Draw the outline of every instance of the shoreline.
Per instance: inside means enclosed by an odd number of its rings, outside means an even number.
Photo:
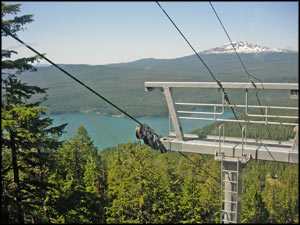
[[[126,118],[127,116],[123,114],[113,114],[105,112],[94,111],[90,110],[81,110],[79,111],[75,110],[77,111],[61,112],[46,112],[46,116],[56,115],[69,114],[95,114],[99,115],[110,116],[116,118]],[[152,116],[142,115],[138,115],[140,116],[134,116],[132,117],[139,118],[151,118],[164,117],[168,117],[168,115]]]

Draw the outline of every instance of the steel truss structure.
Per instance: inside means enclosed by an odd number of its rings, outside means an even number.
[[[170,121],[175,132],[170,131],[168,136],[164,137],[154,137],[154,131],[145,124],[139,127],[137,134],[137,138],[143,138],[146,144],[163,151],[171,151],[186,152],[202,154],[214,155],[215,160],[221,161],[221,222],[226,223],[241,223],[242,197],[242,168],[252,159],[291,163],[298,163],[298,130],[293,141],[258,140],[247,138],[247,125],[252,124],[263,124],[267,125],[271,124],[289,126],[298,126],[298,116],[282,115],[272,115],[267,112],[271,109],[276,109],[293,111],[297,111],[299,107],[250,105],[248,99],[248,91],[254,88],[256,92],[261,89],[268,90],[290,90],[290,99],[298,99],[298,83],[257,83],[255,86],[251,83],[227,82],[222,82],[222,90],[216,82],[145,82],[145,91],[151,91],[157,89],[163,91],[169,111]],[[219,136],[208,135],[206,138],[201,138],[197,135],[183,133],[180,119],[199,120],[204,120],[228,122],[243,124],[240,138],[225,136],[226,130],[224,123],[219,126]],[[221,94],[221,104],[175,102],[172,93],[174,88],[193,88],[218,89]],[[228,104],[224,97],[224,89],[240,89],[244,90],[245,96],[245,104],[240,105]],[[227,107],[236,108],[243,108],[247,119],[239,119],[239,120],[219,118],[225,111]],[[186,106],[203,107],[201,106],[213,107],[213,112],[177,110],[178,106],[182,107]],[[253,108],[263,110],[265,114],[252,114],[248,111]],[[204,117],[199,117],[202,115],[210,115],[210,118]],[[270,121],[271,118],[278,120],[276,121]],[[221,112],[218,112],[217,108],[221,108]],[[254,118],[262,118],[265,120],[259,120]],[[185,116],[188,115],[197,115],[197,117],[193,116]],[[289,120],[292,122],[285,122]]]

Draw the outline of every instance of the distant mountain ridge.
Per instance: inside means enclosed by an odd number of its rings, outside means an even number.
[[[164,96],[159,92],[144,92],[144,81],[208,82],[213,80],[207,70],[197,58],[194,54],[178,58],[166,59],[145,58],[130,62],[101,65],[69,64],[58,64],[64,69],[83,82],[107,98],[112,102],[133,116],[167,116],[168,112]],[[79,86],[71,79],[63,74],[53,66],[47,66],[41,65],[37,68],[37,72],[23,72],[22,79],[29,84],[47,88],[48,100],[42,104],[49,107],[51,113],[88,112],[93,112],[120,115],[118,111],[83,88]],[[298,82],[298,52],[287,52],[283,51],[271,52],[256,51],[256,54],[242,54],[241,57],[246,66],[249,73],[265,82],[275,83],[278,82]],[[223,82],[249,82],[248,77],[235,54],[202,54],[201,57],[210,68],[216,77]],[[217,102],[221,99],[211,90],[200,90],[196,89],[186,90],[176,89],[174,92],[175,99],[182,101],[193,102],[198,102],[203,99],[207,102]],[[265,99],[284,102],[283,97],[272,93],[268,93],[260,98],[263,103]],[[230,100],[236,104],[240,103],[245,100],[237,94],[230,94]]]
[[[246,41],[240,41],[238,42],[233,42],[233,44],[236,49],[238,53],[250,54],[257,53],[296,53],[296,51],[289,50],[277,48],[271,48],[263,46],[255,45],[257,44],[252,44]],[[228,54],[235,53],[235,51],[231,43],[230,43],[222,46],[202,51],[200,54]]]
[[[233,42],[234,45],[238,53],[247,54],[273,53],[298,53],[297,51],[277,48],[271,48],[250,43],[247,41],[241,41],[237,42]],[[164,63],[175,60],[175,61],[187,58],[194,57],[194,55],[188,55],[190,56],[185,56],[177,58],[162,59],[158,58],[145,58],[139,59],[132,61],[120,63],[114,63],[104,64],[102,65],[109,66],[113,66],[111,67],[126,65],[126,66],[132,64],[142,64],[146,63],[149,64]],[[231,54],[235,53],[235,52],[231,44],[231,43],[222,46],[209,49],[199,52],[198,53],[202,55],[214,55]],[[34,67],[40,68],[50,66],[50,64],[38,64]],[[60,64],[63,65],[73,65],[71,64]],[[89,64],[80,64],[82,65],[86,65],[87,66]],[[80,65],[78,64],[72,64],[75,65]],[[89,65],[92,66],[97,66],[95,65]]]

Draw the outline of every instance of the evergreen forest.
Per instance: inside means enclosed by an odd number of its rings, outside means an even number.
[[[75,135],[69,139],[62,141],[61,137],[67,124],[53,126],[52,120],[45,115],[48,109],[41,105],[47,98],[47,89],[22,81],[23,72],[33,72],[37,69],[31,63],[40,60],[39,55],[11,60],[11,56],[17,52],[10,50],[2,50],[2,58],[1,83],[3,92],[1,97],[1,224],[14,224],[18,223],[35,224],[103,224],[142,223],[159,224],[220,223],[221,196],[220,191],[220,163],[210,156],[191,153],[187,155],[197,166],[175,152],[160,153],[139,142],[133,143],[129,142],[99,152],[83,125],[79,126]],[[251,160],[243,169],[243,182],[242,223],[299,223],[299,179],[298,164]],[[9,5],[1,2],[2,25],[1,36],[6,37],[10,33],[15,35],[24,29],[25,25],[33,22],[33,15],[16,16],[8,20],[2,19],[6,15],[14,15],[20,11],[20,4]],[[294,138],[293,128],[270,127],[271,139],[286,140]],[[216,132],[217,123],[194,131],[200,136]],[[250,138],[264,138],[262,129],[254,126],[249,128]],[[228,135],[235,136],[236,127],[233,125],[229,127]]]

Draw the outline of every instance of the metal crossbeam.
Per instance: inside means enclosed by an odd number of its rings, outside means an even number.
[[[242,149],[242,138],[234,138],[234,141],[229,141],[225,139],[225,144],[221,144],[221,148],[223,153],[228,157],[241,157],[244,155],[246,155],[252,159],[273,161],[282,162],[294,163],[298,163],[298,150],[291,150],[293,142],[282,142],[286,145],[280,144],[263,144],[259,142],[247,142],[247,145],[243,147],[243,152]],[[205,154],[210,155],[214,155],[218,152],[219,148],[219,143],[213,139],[186,138],[183,140],[179,140],[173,136],[168,136],[160,139],[161,142],[167,150],[172,151],[177,151],[193,153]]]
[[[159,88],[159,89],[164,88],[210,88],[219,89],[219,85],[215,82],[145,82],[145,89],[148,91],[152,89]],[[283,90],[299,90],[298,83],[256,83],[257,90],[258,89],[264,89]],[[255,89],[255,88],[251,83],[229,82],[222,82],[222,87],[228,89]]]

